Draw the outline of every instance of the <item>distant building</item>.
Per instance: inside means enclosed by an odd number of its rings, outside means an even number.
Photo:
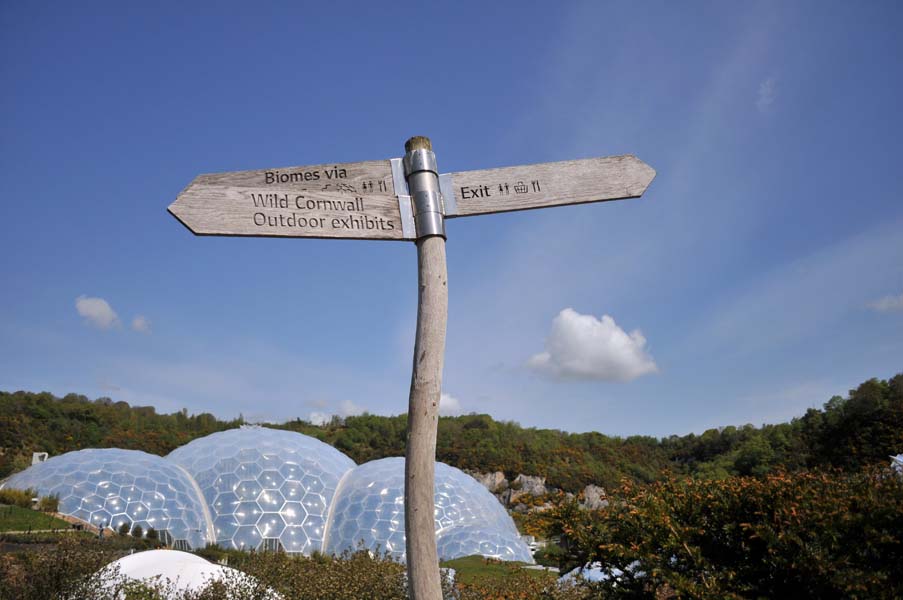
[[[891,467],[895,471],[903,476],[903,454],[899,454],[895,456],[890,456],[891,460],[892,460]]]
[[[49,453],[45,452],[34,452],[32,458],[32,465],[34,465],[45,462],[49,457]]]

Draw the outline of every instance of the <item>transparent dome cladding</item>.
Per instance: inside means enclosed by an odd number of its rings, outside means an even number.
[[[278,550],[307,554],[316,551],[335,553],[361,548],[386,551],[399,561],[405,558],[404,517],[404,458],[387,458],[356,466],[347,456],[317,439],[293,432],[248,426],[200,437],[163,458],[138,451],[108,449],[75,451],[53,458],[10,477],[2,487],[36,489],[40,495],[59,495],[61,512],[94,525],[117,528],[123,523],[155,528],[179,549],[200,548],[210,542],[223,547],[250,550]],[[436,462],[435,525],[440,558],[447,559],[476,554],[507,560],[534,562],[509,515],[492,494],[471,477],[456,468]]]
[[[308,553],[322,549],[327,515],[341,477],[355,466],[354,462],[334,448],[311,437],[292,432],[256,427],[245,427],[213,434],[193,441],[169,454],[167,458],[181,465],[194,477],[210,509],[216,544],[225,547],[239,549],[277,549],[276,541],[288,552]]]
[[[135,450],[109,449],[86,449],[51,458],[9,478],[2,487],[36,490],[41,496],[56,495],[59,499],[59,512],[98,527],[108,527],[116,530],[126,523],[130,530],[137,524],[146,532],[151,527],[169,537],[166,541],[178,548],[196,548],[205,546],[210,533],[205,504],[198,493],[192,478],[179,466],[161,457]]]
[[[338,553],[349,547],[383,551],[400,560],[405,560],[404,459],[399,457],[372,461],[356,467],[342,482],[329,523],[325,552]],[[435,507],[434,520],[440,559],[448,560],[457,557],[479,554],[510,561],[515,560],[532,563],[533,559],[526,545],[521,539],[512,519],[494,496],[476,480],[458,469],[441,463],[436,463],[435,480]]]

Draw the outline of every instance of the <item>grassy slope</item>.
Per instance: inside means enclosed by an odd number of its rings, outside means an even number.
[[[488,559],[482,556],[475,555],[442,562],[440,566],[455,569],[456,573],[456,582],[467,585],[474,584],[479,584],[490,580],[495,581],[502,581],[515,575],[515,573],[522,572],[526,573],[533,577],[546,579],[553,581],[557,578],[557,574],[539,570],[524,570],[525,563],[515,562],[504,562]]]
[[[34,530],[55,529],[68,529],[72,526],[67,522],[48,514],[15,506],[4,505],[0,505],[0,531],[24,531],[30,529]]]

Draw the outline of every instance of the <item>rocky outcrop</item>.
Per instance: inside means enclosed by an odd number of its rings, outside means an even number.
[[[510,487],[517,491],[513,495],[512,500],[518,496],[525,494],[536,496],[540,496],[548,493],[545,483],[545,477],[531,476],[519,474],[512,483]]]
[[[548,487],[544,477],[519,474],[510,484],[502,471],[487,473],[468,471],[470,475],[497,497],[502,504],[517,512],[527,512],[548,510],[555,505],[550,502],[539,505],[524,500],[524,496],[538,497],[548,494],[554,494],[560,490]],[[583,490],[580,505],[586,509],[597,510],[608,505],[608,501],[604,488],[593,485],[589,485]],[[565,497],[568,501],[576,497],[571,493],[566,493]],[[522,498],[520,502],[515,502],[518,498]]]
[[[580,504],[585,508],[591,510],[597,510],[607,506],[608,502],[605,490],[601,487],[593,485],[587,485],[583,492],[583,499]]]
[[[527,496],[536,497],[544,495],[549,492],[545,485],[545,478],[536,476],[528,476],[520,473],[511,483],[509,487],[499,498],[504,505],[509,506],[516,503],[515,510],[528,511],[529,509],[528,503],[518,503],[515,501],[522,497]]]
[[[468,473],[473,477],[481,484],[488,489],[492,493],[497,495],[508,488],[508,481],[505,477],[503,472],[499,471],[485,474],[474,472]]]

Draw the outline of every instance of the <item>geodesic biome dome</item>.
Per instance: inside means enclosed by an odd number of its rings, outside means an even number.
[[[361,548],[373,551],[386,552],[397,560],[405,561],[404,459],[399,457],[376,460],[358,466],[345,477],[338,490],[328,525],[324,552],[336,554]],[[435,526],[440,560],[446,560],[476,554],[506,560],[534,562],[528,547],[521,539],[511,517],[492,494],[473,478],[456,468],[437,462],[435,473]]]
[[[157,529],[165,542],[179,549],[199,548],[208,543],[243,550],[277,550],[307,554],[317,551],[337,554],[360,548],[385,551],[398,560],[405,560],[404,485],[404,458],[379,459],[359,466],[337,450],[309,436],[288,431],[248,426],[198,438],[164,458],[138,451],[114,449],[82,450],[55,457],[10,477],[1,487],[36,490],[40,496],[59,495],[59,512],[94,525],[117,529],[123,524]],[[435,481],[435,524],[439,557],[446,560],[474,554],[533,563],[533,559],[506,510],[479,482],[454,467],[436,462]]]
[[[182,468],[158,456],[134,450],[110,449],[86,449],[51,458],[12,476],[4,482],[3,487],[14,489],[35,489],[40,496],[58,496],[59,512],[101,528],[119,529],[125,523],[131,530],[137,524],[146,532],[151,527],[160,533],[164,540],[178,548],[203,548],[212,532],[204,503],[191,478]]]
[[[293,432],[246,425],[241,428],[215,433],[193,441],[173,451],[166,457],[185,468],[194,478],[210,510],[216,543],[222,547],[248,550],[265,549],[309,554],[322,549],[328,510],[341,477],[355,466],[354,462],[334,448],[314,438]]]

